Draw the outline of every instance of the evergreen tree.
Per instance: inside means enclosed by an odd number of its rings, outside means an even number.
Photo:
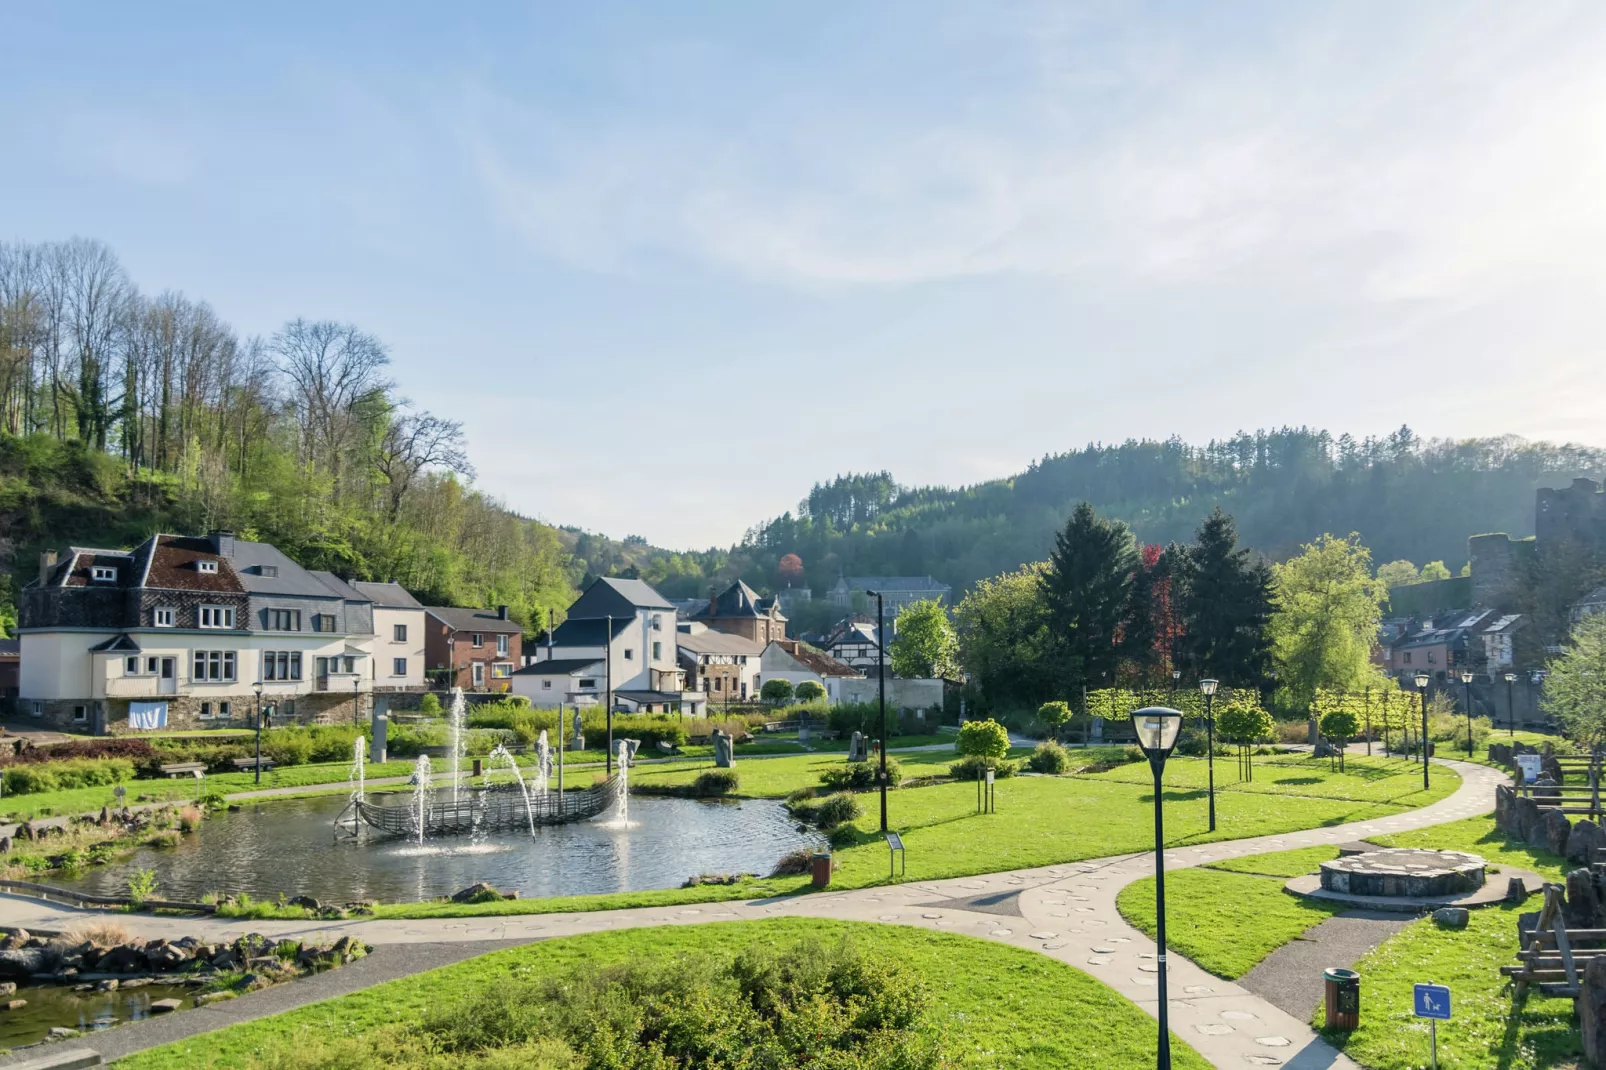
[[[1086,682],[1090,688],[1113,684],[1120,658],[1120,630],[1130,608],[1130,593],[1138,558],[1130,530],[1123,523],[1100,518],[1087,502],[1079,503],[1061,532],[1057,534],[1041,588],[1048,614],[1054,651],[1062,659],[1071,686]]]
[[[1271,613],[1273,579],[1269,565],[1253,559],[1249,550],[1239,546],[1234,520],[1217,507],[1198,529],[1195,542],[1179,555],[1176,598],[1181,632],[1176,641],[1179,665],[1190,678],[1215,677],[1235,687],[1258,687],[1265,680],[1269,662],[1268,626]]]

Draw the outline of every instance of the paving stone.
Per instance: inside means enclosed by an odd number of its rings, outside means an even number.
[[[1269,1047],[1285,1047],[1290,1046],[1291,1042],[1289,1039],[1281,1036],[1255,1037],[1256,1043]]]
[[[1223,1023],[1200,1023],[1195,1025],[1195,1029],[1202,1034],[1215,1036],[1231,1034],[1235,1032],[1234,1027]]]

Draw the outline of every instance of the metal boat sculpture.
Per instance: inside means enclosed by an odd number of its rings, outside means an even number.
[[[453,835],[564,823],[594,818],[616,803],[618,774],[589,788],[573,791],[526,792],[520,784],[512,783],[461,791],[455,799],[450,789],[436,789],[422,808],[414,797],[401,794],[391,795],[395,803],[376,802],[369,796],[353,801],[356,814],[366,825],[385,835],[418,837],[421,812],[424,836]]]

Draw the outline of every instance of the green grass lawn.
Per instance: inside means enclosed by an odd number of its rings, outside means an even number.
[[[1457,743],[1439,745],[1439,756],[1477,763],[1503,769],[1509,767],[1489,760],[1488,747],[1492,744],[1511,744],[1513,740],[1530,745],[1538,749],[1548,742],[1554,745],[1561,754],[1573,749],[1571,744],[1560,736],[1521,730],[1517,730],[1513,735],[1504,729],[1496,729],[1484,740],[1476,743],[1473,754],[1469,757],[1465,749],[1464,735]]]
[[[843,752],[765,758],[744,762],[739,756],[735,767],[739,780],[738,795],[745,797],[783,797],[801,787],[819,787],[821,772],[844,764]],[[631,771],[632,783],[645,786],[679,786],[691,783],[699,774],[715,767],[711,760],[694,760],[689,762],[681,762],[642,766]],[[945,775],[958,756],[948,751],[918,751],[900,754],[889,750],[898,760],[906,778]],[[1021,749],[1011,756],[1018,758],[1031,752]]]
[[[1337,847],[1314,847],[1260,855],[1167,873],[1168,945],[1218,977],[1238,979],[1274,950],[1345,908],[1289,895],[1282,887],[1287,878],[1314,871],[1321,863],[1337,856]],[[1116,901],[1121,914],[1135,927],[1151,936],[1155,935],[1155,879],[1150,876],[1124,887]]]
[[[641,955],[657,956],[699,951],[729,956],[752,942],[791,942],[811,935],[829,940],[848,934],[871,955],[893,956],[923,976],[934,1002],[929,1021],[945,1037],[959,1067],[1017,1067],[1026,1070],[1092,1066],[1113,1070],[1145,1070],[1154,1064],[1155,1025],[1151,1017],[1082,972],[1037,953],[975,938],[892,926],[789,918],[762,921],[660,928],[555,939],[492,954],[271,1017],[237,1025],[130,1056],[115,1064],[122,1070],[188,1070],[207,1067],[252,1067],[254,1055],[265,1047],[364,1034],[385,1025],[415,1021],[442,998],[467,1000],[507,979],[547,975],[583,964],[606,964]],[[1180,1038],[1172,1037],[1173,1065],[1182,1070],[1205,1070],[1209,1065]]]
[[[1525,869],[1539,874],[1552,881],[1564,882],[1566,871],[1576,867],[1564,859],[1545,850],[1532,847],[1524,842],[1507,838],[1495,829],[1493,815],[1483,815],[1406,832],[1371,837],[1370,841],[1384,846],[1414,848],[1431,848],[1469,852],[1483,857],[1494,867],[1509,867]]]
[[[1329,761],[1296,754],[1255,757],[1252,780],[1238,781],[1235,758],[1217,759],[1214,766],[1217,794],[1225,791],[1366,800],[1417,808],[1443,797],[1460,784],[1453,771],[1429,764],[1429,790],[1423,791],[1421,765],[1403,758],[1346,756],[1344,772],[1329,771]],[[1173,757],[1166,764],[1164,782],[1168,788],[1204,788],[1208,779],[1208,764],[1204,759]],[[1133,763],[1096,775],[1100,778],[1145,784],[1153,782],[1147,763]]]

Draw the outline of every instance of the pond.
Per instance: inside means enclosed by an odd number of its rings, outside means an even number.
[[[207,893],[249,893],[253,898],[304,895],[335,903],[371,899],[387,902],[422,901],[453,893],[479,880],[528,898],[671,888],[700,873],[770,873],[783,854],[818,843],[818,835],[798,832],[779,800],[707,801],[673,797],[631,796],[629,830],[612,829],[593,821],[487,834],[472,841],[466,836],[442,837],[422,844],[386,839],[335,842],[333,822],[348,802],[344,794],[260,804],[210,818],[177,848],[144,848],[112,864],[86,869],[76,876],[56,875],[48,883],[104,895],[125,895],[128,876],[138,868],[156,870],[156,897],[195,902]]]
[[[150,1005],[155,1000],[178,998],[188,1007],[194,990],[184,985],[156,984],[107,992],[74,992],[64,985],[20,985],[13,998],[26,1000],[26,1006],[0,1015],[0,1049],[23,1046],[43,1041],[52,1027],[66,1027],[87,1033],[151,1016]]]

